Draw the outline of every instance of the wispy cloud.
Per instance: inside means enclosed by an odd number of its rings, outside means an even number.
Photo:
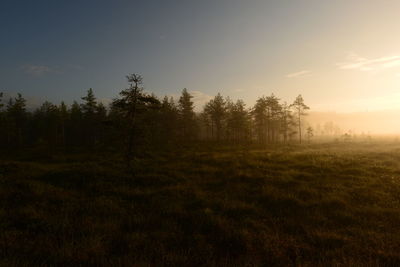
[[[303,71],[294,72],[296,73],[291,73],[286,75],[287,78],[292,78],[303,77],[311,75],[311,71],[307,70],[301,70]]]
[[[83,66],[75,64],[71,64],[67,65],[68,68],[74,70],[83,70],[84,68]]]
[[[354,53],[349,53],[348,57],[346,62],[342,62],[335,64],[341,69],[350,69],[362,71],[377,71],[390,68],[399,67],[400,65],[400,55],[387,56],[376,58],[370,59],[361,57]]]
[[[21,65],[21,69],[27,74],[35,76],[42,76],[46,74],[53,73],[61,73],[60,71],[55,68],[52,68],[48,66],[42,65],[37,65],[27,64],[22,66]]]
[[[191,91],[189,92],[193,97],[193,99],[192,99],[196,108],[196,110],[201,110],[204,105],[210,100],[214,97],[213,96],[206,94],[200,91]]]

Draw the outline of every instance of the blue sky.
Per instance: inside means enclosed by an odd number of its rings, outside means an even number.
[[[79,100],[91,86],[100,100],[116,97],[118,92],[126,87],[124,75],[135,72],[143,75],[147,91],[162,95],[178,95],[184,86],[192,91],[199,106],[212,96],[219,92],[234,99],[241,98],[251,105],[258,96],[274,93],[289,102],[301,92],[309,104],[321,110],[351,109],[356,101],[360,110],[366,110],[372,101],[380,100],[377,110],[389,106],[387,100],[382,100],[382,89],[392,100],[395,95],[400,102],[400,97],[396,92],[400,84],[397,66],[400,42],[397,32],[399,25],[397,12],[400,6],[397,1],[320,1],[314,0],[284,1],[241,1],[237,0],[169,1],[101,1],[15,1],[2,0],[0,6],[0,89],[11,93],[20,92],[29,98],[47,99],[54,102]]]

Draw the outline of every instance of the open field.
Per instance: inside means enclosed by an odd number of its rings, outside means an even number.
[[[138,172],[135,178],[124,171],[124,166],[117,156],[104,156],[100,153],[49,153],[33,151],[20,155],[2,155],[0,159],[0,265],[71,266],[89,265],[104,266],[199,266],[253,266],[296,265],[391,266],[400,264],[400,143],[382,143],[355,144],[331,143],[269,149],[215,149],[199,148],[188,152],[183,150],[149,156],[136,162]]]

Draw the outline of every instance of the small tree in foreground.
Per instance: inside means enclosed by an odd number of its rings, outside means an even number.
[[[138,144],[139,146],[138,130],[139,130],[137,121],[139,115],[153,104],[159,103],[159,101],[153,96],[145,94],[142,87],[143,79],[141,75],[135,74],[126,75],[130,87],[124,90],[119,93],[122,98],[114,99],[112,105],[112,109],[114,113],[121,117],[122,121],[121,125],[125,130],[125,158],[129,169],[132,170],[131,160],[137,155]]]

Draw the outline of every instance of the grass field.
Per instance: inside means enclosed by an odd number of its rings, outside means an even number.
[[[190,151],[181,150],[157,155],[149,155],[136,162],[138,172],[134,178],[127,172],[118,157],[99,153],[49,153],[34,151],[13,155],[2,153],[0,160],[0,266],[200,266],[316,266],[400,266],[400,143],[382,143],[354,144],[333,143],[263,149],[201,148]]]

